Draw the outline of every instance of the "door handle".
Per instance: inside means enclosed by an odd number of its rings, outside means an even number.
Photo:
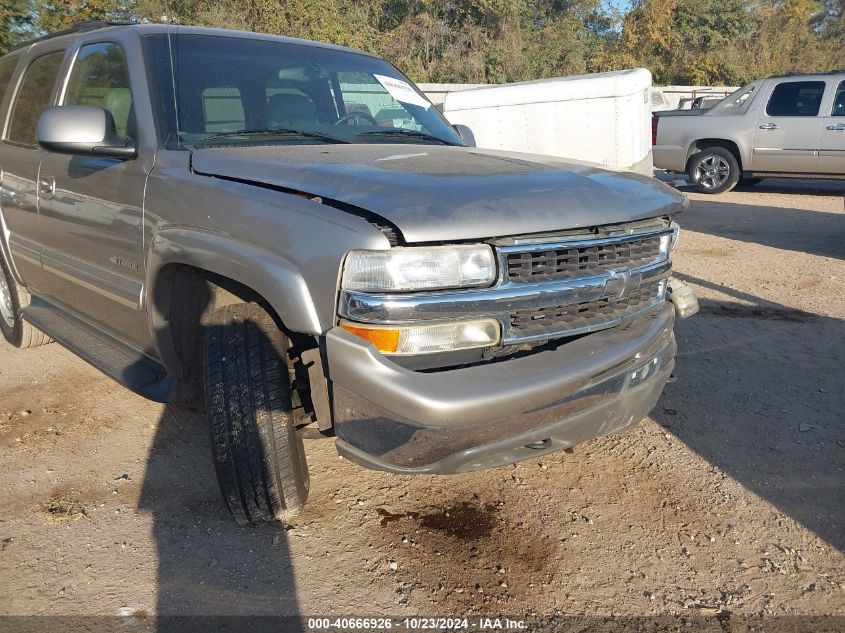
[[[774,130],[779,128],[778,124],[772,123],[766,123],[759,126],[759,129],[764,130]]]
[[[830,125],[826,127],[827,130],[836,131],[845,131],[845,123],[838,123],[834,125]]]
[[[38,185],[38,196],[43,199],[53,199],[55,192],[55,179],[49,176],[44,176],[40,178]]]

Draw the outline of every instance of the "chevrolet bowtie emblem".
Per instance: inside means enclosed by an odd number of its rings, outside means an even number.
[[[610,278],[606,282],[603,297],[613,301],[618,301],[629,296],[631,292],[640,288],[642,281],[642,275],[640,272],[618,271],[610,271]]]

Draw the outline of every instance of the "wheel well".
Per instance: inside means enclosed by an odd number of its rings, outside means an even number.
[[[184,400],[200,401],[203,396],[203,348],[205,329],[212,324],[212,315],[222,307],[240,303],[256,303],[264,309],[288,338],[289,344],[287,363],[291,381],[295,420],[314,416],[308,370],[302,360],[302,354],[318,347],[317,340],[312,336],[290,331],[283,323],[274,309],[259,293],[236,281],[209,271],[186,265],[175,264],[166,267],[159,273],[154,295],[155,309],[162,318],[168,331],[165,337],[155,333],[160,342],[163,338],[171,348],[173,360],[178,364],[181,381],[180,397]]]
[[[695,154],[708,147],[721,147],[726,149],[732,153],[737,161],[742,172],[742,161],[738,146],[735,142],[723,139],[700,139],[691,144],[687,152],[687,156],[685,166],[685,171],[689,171],[690,162]]]

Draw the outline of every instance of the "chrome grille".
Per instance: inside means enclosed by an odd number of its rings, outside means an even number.
[[[493,242],[499,266],[499,278],[490,288],[454,289],[428,292],[384,293],[341,290],[338,312],[342,318],[361,323],[384,324],[430,324],[477,318],[495,318],[502,326],[502,345],[520,344],[578,335],[619,325],[646,313],[660,304],[665,298],[665,282],[671,271],[669,252],[672,227],[651,222],[647,225],[640,223],[605,227],[598,233],[511,237]]]
[[[536,282],[574,277],[612,268],[635,266],[657,259],[660,255],[661,239],[659,235],[640,238],[634,237],[628,240],[593,244],[556,245],[551,249],[507,253],[506,258],[508,279],[513,282]]]
[[[587,330],[611,323],[642,311],[662,299],[665,288],[665,281],[645,283],[626,296],[618,299],[606,297],[590,301],[533,309],[517,310],[511,314],[510,322],[513,332],[517,337],[534,336],[549,332],[559,332],[569,330]]]

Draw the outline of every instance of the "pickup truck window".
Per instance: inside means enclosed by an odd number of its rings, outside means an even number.
[[[777,85],[773,91],[766,108],[766,113],[770,116],[808,116],[813,117],[818,115],[826,84],[822,81],[805,81],[801,82],[784,82]]]
[[[831,115],[834,116],[845,116],[845,80],[838,85],[834,100]]]
[[[84,46],[80,51],[70,75],[64,105],[88,105],[102,108],[110,112],[114,119],[117,133],[122,136],[126,135],[132,108],[132,98],[125,56],[119,45],[112,43],[97,43]]]
[[[387,62],[368,55],[326,47],[251,38],[229,38],[222,48],[218,37],[177,33],[170,36],[158,34],[144,37],[144,45],[153,88],[161,105],[158,118],[160,133],[167,147],[177,149],[187,146],[293,143],[377,143],[406,142],[462,145],[461,139],[445,119],[412,84]]]
[[[41,112],[51,105],[50,100],[52,90],[64,57],[64,51],[56,51],[36,58],[27,68],[13,107],[11,120],[7,136],[8,140],[25,145],[36,146],[36,126]]]

